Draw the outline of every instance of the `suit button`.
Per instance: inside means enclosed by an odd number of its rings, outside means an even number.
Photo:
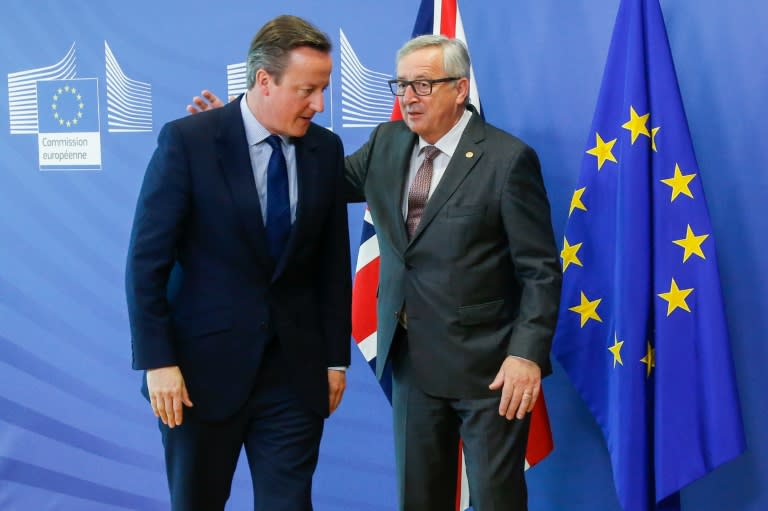
[[[265,330],[267,329],[267,325],[265,321],[261,321],[259,325],[259,327],[261,330]]]
[[[399,317],[399,312],[394,312],[394,317],[397,318]]]
[[[407,263],[406,262],[405,267],[406,269],[410,271],[411,269],[412,271],[413,267],[411,264]]]

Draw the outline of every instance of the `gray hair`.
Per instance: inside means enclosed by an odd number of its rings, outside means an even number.
[[[301,47],[309,47],[325,53],[330,53],[332,45],[327,35],[305,20],[295,16],[283,15],[275,18],[264,25],[253,39],[250,45],[246,60],[246,82],[248,90],[254,85],[256,73],[259,69],[263,69],[275,78],[278,84],[287,65],[291,50]]]
[[[440,47],[443,51],[443,65],[445,73],[449,76],[458,77],[465,77],[469,78],[471,64],[467,48],[461,40],[440,35],[423,35],[414,38],[405,43],[400,49],[397,54],[397,64],[404,57],[417,50],[432,47]]]

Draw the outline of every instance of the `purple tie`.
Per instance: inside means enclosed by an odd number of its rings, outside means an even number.
[[[425,157],[417,171],[408,193],[408,202],[406,222],[406,227],[409,241],[412,238],[421,220],[422,216],[429,194],[433,171],[433,159],[440,153],[439,149],[433,146],[426,146],[423,150]]]

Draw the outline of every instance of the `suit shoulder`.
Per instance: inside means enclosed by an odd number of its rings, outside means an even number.
[[[305,135],[307,137],[317,140],[321,143],[333,143],[340,142],[341,138],[335,133],[329,129],[320,126],[314,123],[310,123],[310,126]]]
[[[405,133],[410,133],[410,130],[407,126],[404,121],[400,120],[390,121],[382,123],[376,128],[376,133],[381,135],[385,135]]]
[[[520,138],[489,123],[485,123],[485,132],[487,140],[496,146],[508,147],[511,151],[520,151],[529,150],[535,152],[533,148]]]
[[[191,115],[187,115],[173,120],[166,123],[166,125],[186,134],[199,131],[208,131],[213,126],[217,125],[222,114],[222,107]]]

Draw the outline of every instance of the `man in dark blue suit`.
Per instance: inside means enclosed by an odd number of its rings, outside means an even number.
[[[311,480],[316,464],[324,419],[338,406],[345,387],[345,367],[349,364],[350,306],[350,271],[346,207],[340,194],[344,168],[342,141],[336,135],[311,123],[312,115],[323,110],[323,90],[327,87],[332,64],[328,37],[300,18],[282,15],[266,24],[252,40],[247,59],[247,94],[223,108],[171,122],[163,126],[138,199],[127,263],[126,280],[134,368],[146,370],[144,392],[160,422],[173,510],[224,510],[240,449],[245,446],[253,482],[256,510],[311,511]]]

